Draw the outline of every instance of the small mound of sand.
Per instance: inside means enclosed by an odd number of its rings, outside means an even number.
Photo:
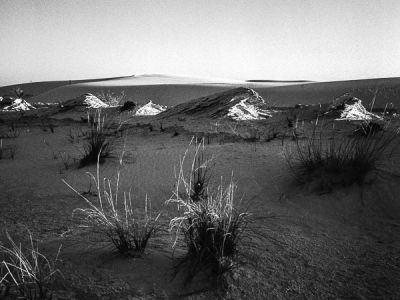
[[[361,100],[357,98],[348,95],[344,95],[336,99],[334,104],[330,107],[331,112],[336,112],[341,114],[336,120],[359,121],[378,121],[383,119],[379,116],[368,111],[363,105]]]
[[[67,107],[84,106],[88,108],[105,108],[109,107],[109,105],[100,100],[100,99],[92,94],[88,93],[86,93],[74,99],[69,100],[63,103],[63,107]]]
[[[170,117],[183,114],[195,117],[208,117],[206,118],[226,117],[238,120],[254,120],[266,118],[271,116],[268,111],[265,110],[266,104],[263,98],[258,93],[251,89],[241,87],[204,97],[180,104],[168,110],[161,115],[163,117]]]
[[[36,108],[26,101],[20,98],[17,99],[13,100],[12,100],[10,104],[6,106],[4,106],[2,110],[5,111],[27,111],[33,109],[35,109]]]
[[[229,117],[236,120],[256,120],[263,119],[268,117],[272,117],[272,115],[265,110],[263,110],[255,105],[250,103],[249,100],[251,98],[245,98],[241,100],[240,101],[240,102],[230,108],[229,109],[227,115]],[[261,97],[262,101],[261,103],[264,103],[264,101]],[[234,99],[230,100],[234,102]]]
[[[135,113],[135,115],[140,116],[147,116],[156,115],[166,110],[168,108],[165,106],[159,105],[154,103],[150,100],[148,103],[140,107]]]
[[[109,105],[100,100],[100,99],[92,94],[88,93],[89,94],[85,94],[84,97],[83,104],[90,108],[104,108],[109,107]]]

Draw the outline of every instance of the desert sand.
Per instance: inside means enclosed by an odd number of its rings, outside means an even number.
[[[170,110],[155,116],[137,116],[111,108],[104,109],[119,130],[113,156],[100,165],[101,177],[114,178],[119,165],[118,157],[125,148],[120,186],[121,191],[133,190],[135,206],[142,207],[146,194],[154,209],[162,212],[161,219],[167,226],[174,208],[165,205],[175,187],[174,171],[193,137],[203,138],[214,163],[212,172],[215,183],[233,177],[238,187],[235,198],[236,207],[248,210],[252,216],[251,228],[239,247],[238,266],[226,275],[224,289],[216,278],[202,273],[185,287],[181,276],[173,277],[172,272],[177,257],[185,252],[183,247],[173,252],[171,237],[166,230],[151,239],[144,255],[138,258],[119,256],[107,240],[94,241],[90,230],[80,227],[73,215],[73,210],[86,205],[63,181],[67,182],[77,190],[90,196],[94,189],[86,172],[96,173],[96,165],[77,168],[85,137],[68,140],[70,133],[88,130],[86,108],[63,110],[43,108],[26,112],[4,112],[0,114],[3,149],[16,149],[12,159],[6,151],[0,162],[0,241],[6,242],[4,228],[14,237],[24,239],[27,228],[39,239],[43,252],[51,257],[61,245],[59,269],[63,275],[53,283],[54,299],[212,299],[220,297],[230,299],[400,299],[400,217],[399,146],[391,159],[384,162],[384,172],[370,174],[366,183],[336,188],[328,192],[319,192],[312,184],[297,185],[285,159],[285,151],[296,148],[288,118],[297,121],[301,135],[309,134],[320,103],[328,104],[343,93],[352,92],[367,103],[372,99],[374,89],[379,89],[375,107],[383,108],[389,102],[399,105],[398,78],[328,83],[286,83],[225,82],[156,76],[143,76],[59,85],[47,85],[27,101],[34,105],[38,102],[62,102],[83,94],[108,89],[126,92],[126,99],[142,104],[149,100],[169,107],[182,103],[190,108],[191,100],[241,86],[254,89],[264,98],[272,101],[274,108],[270,107],[272,117],[260,120],[236,121],[222,115],[187,113],[181,109]],[[338,123],[336,130],[345,135],[355,129],[351,122]],[[315,105],[299,114],[293,107],[298,103]],[[5,138],[12,123],[19,134]],[[390,128],[400,125],[394,117]],[[329,116],[320,122],[336,122]]]

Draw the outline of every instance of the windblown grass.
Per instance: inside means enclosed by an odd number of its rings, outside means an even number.
[[[390,158],[399,145],[398,134],[389,132],[383,132],[358,136],[350,136],[343,134],[339,136],[324,129],[318,133],[315,126],[311,134],[303,139],[296,138],[294,150],[286,149],[286,160],[296,179],[301,184],[313,182],[319,182],[322,184],[316,189],[323,190],[330,190],[335,186],[347,186],[355,183],[362,184],[367,174],[372,171],[379,171],[384,163]]]
[[[6,272],[0,280],[0,286],[3,282],[5,288],[2,293],[6,294],[17,293],[23,299],[41,300],[52,299],[51,283],[59,271],[56,267],[61,246],[54,260],[50,260],[38,250],[38,243],[34,242],[30,232],[29,235],[30,244],[27,248],[23,248],[21,244],[17,244],[6,231],[9,247],[0,244],[0,251],[4,258],[1,264],[2,270]]]
[[[208,188],[211,177],[211,166],[212,160],[210,156],[206,153],[203,140],[201,144],[198,145],[201,147],[196,147],[196,152],[192,164],[190,174],[190,181],[187,186],[190,188],[190,196],[191,200],[195,202],[207,199],[208,195]]]
[[[204,169],[208,167],[204,160],[204,142],[194,144],[194,156],[189,174],[184,172],[184,163],[188,150],[180,161],[180,169],[176,179],[176,188],[172,196],[166,203],[177,205],[179,215],[170,220],[170,229],[175,235],[174,248],[177,244],[178,238],[182,235],[188,252],[176,268],[176,274],[182,270],[186,271],[185,285],[187,284],[201,271],[210,270],[218,276],[235,267],[235,260],[242,234],[245,229],[249,219],[249,213],[241,212],[234,207],[234,197],[236,186],[232,180],[225,188],[221,182],[214,190],[210,186],[202,186],[202,191],[207,191],[200,197],[192,197],[196,187],[193,183],[199,178],[198,167],[203,166],[202,174],[208,174]],[[209,181],[203,181],[206,185]]]
[[[105,178],[101,181],[99,162],[97,165],[97,174],[88,173],[96,187],[97,193],[97,202],[93,201],[79,192],[66,182],[63,182],[83,199],[89,207],[87,208],[78,208],[74,210],[74,215],[78,216],[81,222],[93,232],[98,234],[104,237],[113,244],[119,253],[133,255],[139,255],[144,252],[150,238],[154,236],[160,228],[159,219],[160,213],[154,215],[151,206],[151,202],[145,197],[144,206],[142,211],[135,210],[133,206],[132,199],[131,190],[122,193],[122,200],[119,189],[120,177],[123,155],[121,155],[120,162],[120,166],[118,169],[115,182],[109,179]]]
[[[125,93],[123,90],[120,94],[116,94],[110,90],[105,91],[103,90],[99,92],[97,95],[97,97],[102,101],[112,107],[119,106],[125,97]]]
[[[110,125],[106,117],[107,116],[102,116],[101,109],[95,110],[93,115],[89,115],[88,121],[89,125],[89,129],[86,135],[86,139],[83,146],[83,156],[79,162],[79,167],[83,167],[87,165],[94,164],[98,163],[98,157],[100,158],[99,161],[101,164],[105,158],[110,157],[114,149],[115,142],[114,138],[110,136]]]

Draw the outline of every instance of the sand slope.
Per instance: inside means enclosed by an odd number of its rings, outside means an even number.
[[[28,94],[35,95],[29,100],[33,103],[40,102],[63,102],[86,93],[96,94],[102,91],[110,90],[116,93],[125,92],[126,100],[134,101],[140,104],[145,104],[150,100],[161,105],[173,106],[191,100],[238,87],[244,87],[253,89],[258,92],[260,96],[278,106],[292,106],[296,104],[309,104],[328,103],[345,93],[352,93],[355,97],[360,98],[369,109],[369,103],[373,98],[377,89],[375,107],[383,108],[388,103],[393,103],[396,107],[400,107],[400,78],[388,78],[327,82],[308,82],[302,81],[294,82],[256,81],[247,81],[201,78],[194,78],[179,76],[152,74],[108,79],[73,81],[71,85],[68,81],[43,82],[18,85]],[[0,87],[0,95],[9,93],[14,86]]]
[[[120,78],[119,76],[115,78],[100,78],[96,79],[74,80],[52,81],[34,82],[17,84],[5,86],[0,86],[0,95],[9,95],[13,96],[13,90],[19,87],[23,90],[26,96],[35,96],[46,92],[52,89],[67,85],[86,82],[90,82],[105,81],[113,79]]]
[[[255,83],[237,80],[213,78],[201,78],[177,76],[167,75],[154,74],[148,75],[131,76],[100,81],[83,82],[69,85],[58,86],[36,95],[30,99],[32,103],[39,102],[63,102],[70,99],[75,98],[85,93],[90,93],[95,94],[101,91],[110,90],[116,93],[125,92],[126,100],[134,101],[140,104],[144,104],[151,100],[156,103],[163,105],[172,106],[186,101],[231,89],[237,87],[250,87],[265,88],[285,85],[294,83],[288,82],[269,82]]]
[[[328,103],[345,93],[350,93],[354,96],[362,100],[368,109],[369,103],[373,98],[375,90],[378,89],[375,105],[375,107],[385,107],[386,103],[391,102],[397,107],[400,107],[400,78],[382,78],[380,79],[372,79],[330,82],[322,82],[302,84],[266,88],[262,87],[252,87],[265,99],[269,99],[278,106],[291,106],[297,104],[309,104]]]

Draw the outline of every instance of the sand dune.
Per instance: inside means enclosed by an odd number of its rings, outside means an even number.
[[[210,118],[225,117],[230,117],[237,120],[252,120],[265,118],[267,114],[262,108],[265,104],[265,101],[254,90],[243,88],[237,88],[224,92],[218,93],[197,99],[182,103],[158,115],[161,118],[178,117],[184,115],[188,115],[194,117],[206,117]]]
[[[350,93],[354,96],[361,99],[369,109],[369,102],[373,99],[376,88],[378,91],[375,103],[375,107],[384,107],[387,103],[392,102],[397,108],[400,107],[400,78],[381,78],[379,79],[372,79],[330,82],[318,82],[303,84],[280,86],[268,88],[254,86],[253,88],[266,100],[270,100],[278,106],[291,106],[297,104],[309,104],[328,103],[345,93]]]
[[[12,95],[15,88],[19,88],[23,89],[25,96],[36,96],[38,95],[59,87],[77,83],[90,82],[105,81],[113,79],[120,78],[119,76],[115,78],[100,78],[96,79],[74,80],[52,81],[33,82],[4,86],[0,86],[0,95]]]
[[[95,94],[105,90],[110,90],[116,93],[124,91],[126,96],[126,100],[134,101],[140,104],[144,104],[151,100],[162,105],[172,106],[186,101],[231,89],[237,87],[252,87],[265,88],[286,85],[290,83],[286,82],[274,82],[252,83],[244,81],[227,79],[213,78],[203,78],[156,74],[131,76],[98,81],[86,81],[73,84],[59,85],[46,91],[36,95],[30,99],[32,103],[41,102],[63,102],[67,100],[75,98],[85,93],[90,93]],[[43,83],[36,83],[40,85]]]
[[[151,74],[145,75],[93,80],[73,81],[72,83],[65,81],[31,83],[19,85],[26,93],[35,95],[29,100],[33,103],[42,102],[63,102],[77,97],[86,93],[96,94],[103,90],[110,90],[116,93],[125,92],[126,100],[134,101],[140,104],[145,104],[150,100],[161,105],[172,106],[194,99],[199,98],[238,87],[244,87],[253,89],[258,92],[260,96],[278,106],[292,106],[296,104],[309,104],[328,103],[345,93],[351,93],[356,97],[362,99],[367,107],[377,89],[375,107],[383,107],[388,103],[393,103],[396,107],[400,107],[400,78],[388,78],[327,82],[285,81],[252,80],[248,81],[208,78],[195,78],[179,76]],[[8,93],[15,86],[0,87],[0,95]]]

